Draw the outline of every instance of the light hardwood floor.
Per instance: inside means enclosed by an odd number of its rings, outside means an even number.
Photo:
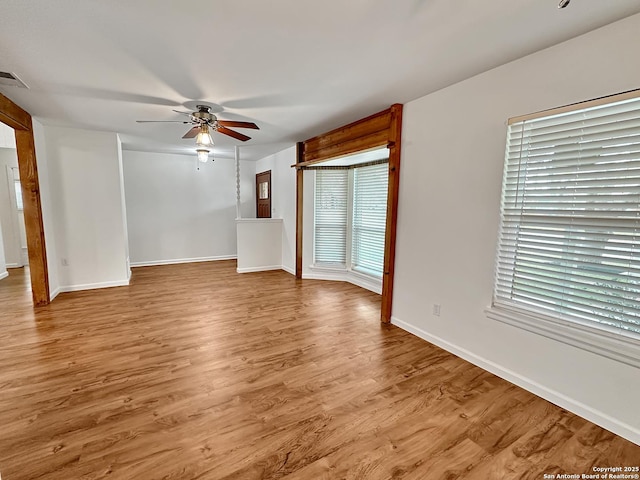
[[[543,479],[543,473],[590,473],[592,466],[639,465],[639,447],[397,328],[379,324],[379,297],[350,284],[297,280],[282,271],[237,275],[233,261],[134,269],[131,286],[59,295],[52,305],[33,310],[26,277],[17,270],[0,283],[0,471],[3,480],[46,479],[297,479]]]

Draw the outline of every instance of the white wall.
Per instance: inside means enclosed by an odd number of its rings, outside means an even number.
[[[2,242],[3,235],[1,225],[0,228],[0,280],[7,277],[8,275],[4,251],[3,240]]]
[[[240,182],[240,188],[241,208],[240,210],[241,218],[256,218],[256,189],[255,185],[256,163],[255,161],[240,161],[240,168],[241,175]]]
[[[124,225],[119,158],[119,145],[116,133],[90,131],[78,129],[38,125],[34,127],[40,181],[45,221],[45,234],[49,264],[58,258],[57,279],[53,279],[62,291],[80,290],[128,284],[129,272],[127,265],[127,240]],[[50,245],[52,231],[55,245]]]
[[[128,234],[128,230],[126,208],[125,190],[124,183],[124,171],[123,158],[122,143],[118,134],[117,137],[118,168],[119,183],[121,187],[120,190],[120,202],[122,210],[122,216],[121,214],[124,236],[127,241],[125,243],[125,248],[126,266],[129,278],[131,276],[129,247]]]
[[[7,168],[17,168],[18,166],[16,150],[12,148],[0,148],[0,222],[2,229],[5,260],[8,268],[22,266],[22,259],[20,223],[19,217],[23,214],[17,211],[15,203],[13,181],[13,172]]]
[[[0,148],[9,148],[16,149],[15,134],[14,130],[10,127],[1,122],[0,123]]]
[[[282,219],[267,218],[237,219],[237,273],[244,273],[282,269],[282,253],[283,223]]]
[[[636,405],[640,390],[639,369],[485,318],[484,309],[491,303],[507,118],[628,90],[640,87],[640,62],[635,61],[640,29],[640,14],[490,71],[407,104],[404,113],[401,177],[393,315],[394,323],[597,423],[640,444],[640,416]],[[441,304],[441,317],[431,316],[432,304]]]
[[[52,301],[60,291],[59,264],[57,246],[55,235],[55,228],[54,207],[52,199],[51,184],[49,176],[49,165],[47,148],[44,127],[40,121],[36,119],[32,119],[39,183],[42,215],[46,249],[49,286],[50,294]]]
[[[282,225],[282,268],[290,273],[295,274],[296,246],[296,170],[290,166],[296,163],[296,145],[257,161],[255,167],[255,174],[271,170],[272,210],[272,218],[279,218],[283,220]],[[253,183],[253,190],[255,193],[255,177]]]
[[[125,191],[129,237],[129,249],[132,265],[154,264],[236,258],[236,184],[235,161],[228,159],[220,159],[199,165],[194,155],[184,155],[128,151],[123,151]],[[253,162],[241,162],[242,178],[253,179]]]

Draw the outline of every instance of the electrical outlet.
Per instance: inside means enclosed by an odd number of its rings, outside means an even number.
[[[440,304],[433,304],[433,315],[436,316],[440,316],[441,306]]]

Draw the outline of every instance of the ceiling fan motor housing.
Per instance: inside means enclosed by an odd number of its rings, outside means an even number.
[[[209,124],[213,125],[217,121],[217,117],[210,113],[210,107],[201,105],[197,105],[198,111],[191,114],[196,119],[201,123]]]

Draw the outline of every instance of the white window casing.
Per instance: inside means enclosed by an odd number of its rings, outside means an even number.
[[[492,307],[488,311],[489,317],[640,367],[640,98],[612,99],[611,102],[528,118],[511,123],[508,128],[501,206],[501,221]]]

